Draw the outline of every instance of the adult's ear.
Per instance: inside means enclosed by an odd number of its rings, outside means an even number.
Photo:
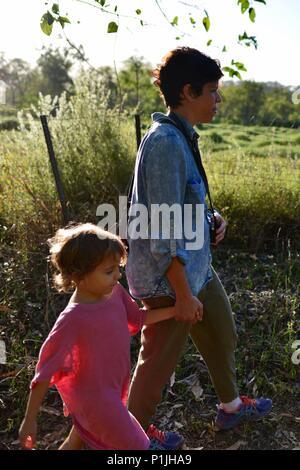
[[[189,84],[185,84],[183,87],[181,95],[183,99],[189,102],[193,101],[196,97],[197,96],[193,90],[191,85]]]

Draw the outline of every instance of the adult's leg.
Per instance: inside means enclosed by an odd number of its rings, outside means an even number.
[[[236,340],[236,329],[229,300],[218,276],[213,269],[213,277],[212,281],[208,283],[200,293],[199,298],[203,305],[204,312],[202,321],[197,323],[191,327],[191,336],[193,341],[204,360],[208,368],[213,385],[220,401],[224,403],[230,402],[238,396],[238,391],[236,381],[235,354]]]
[[[141,347],[136,368],[132,380],[129,393],[128,404],[128,408],[140,423],[145,430],[147,430],[151,418],[155,412],[156,407],[161,399],[163,389],[170,378],[175,368],[181,354],[190,330],[190,325],[181,322],[177,322],[174,318],[153,324],[145,326],[142,331],[141,342]],[[146,307],[153,308],[166,307],[174,304],[174,300],[167,297],[161,297],[162,298],[145,299],[144,303]]]

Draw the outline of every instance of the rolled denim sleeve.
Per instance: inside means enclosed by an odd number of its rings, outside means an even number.
[[[175,212],[170,211],[170,236],[166,238],[162,236],[161,230],[155,230],[152,223],[150,237],[150,251],[157,263],[159,271],[161,275],[165,274],[173,258],[177,256],[184,265],[187,260],[187,253],[184,247],[184,238],[182,234],[180,239],[180,230],[178,222],[183,232],[183,211],[187,177],[187,168],[185,156],[186,151],[181,139],[176,133],[171,131],[170,135],[158,136],[150,151],[145,157],[143,161],[143,171],[145,182],[149,214],[151,213],[150,219],[153,223],[153,215],[156,209],[163,204],[169,208],[175,204],[177,205]]]

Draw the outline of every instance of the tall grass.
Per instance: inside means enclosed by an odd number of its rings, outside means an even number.
[[[296,234],[300,228],[300,147],[296,144],[298,135],[296,130],[288,130],[283,134],[280,129],[252,127],[247,134],[244,127],[241,134],[241,126],[227,126],[225,129],[220,125],[200,131],[203,157],[209,178],[212,193],[215,204],[229,222],[229,229],[228,236],[231,243],[256,251],[260,249],[279,249],[291,246],[295,248],[299,247],[300,241]],[[280,131],[280,145],[274,143],[275,135]],[[265,145],[262,155],[261,145],[264,141]]]
[[[14,232],[19,240],[27,241],[32,245],[33,238],[40,240],[40,236],[48,234],[61,223],[60,209],[39,117],[41,113],[49,116],[49,125],[65,191],[73,218],[81,221],[85,220],[96,221],[96,207],[103,202],[116,203],[118,194],[124,193],[130,177],[134,160],[135,143],[133,126],[125,113],[120,113],[118,109],[110,109],[107,105],[108,96],[97,76],[90,72],[81,74],[75,84],[75,95],[68,101],[65,95],[52,101],[49,96],[40,96],[38,108],[33,108],[31,113],[19,114],[20,130],[1,134],[0,151],[0,210],[3,223],[10,226],[14,225]]]

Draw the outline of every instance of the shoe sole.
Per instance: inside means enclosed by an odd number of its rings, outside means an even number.
[[[267,411],[262,415],[261,415],[258,417],[254,417],[240,418],[236,423],[228,427],[220,427],[220,426],[216,421],[215,425],[218,429],[219,431],[222,430],[229,430],[234,428],[240,425],[241,424],[248,422],[257,422],[261,420],[270,412],[272,408],[271,409]]]

